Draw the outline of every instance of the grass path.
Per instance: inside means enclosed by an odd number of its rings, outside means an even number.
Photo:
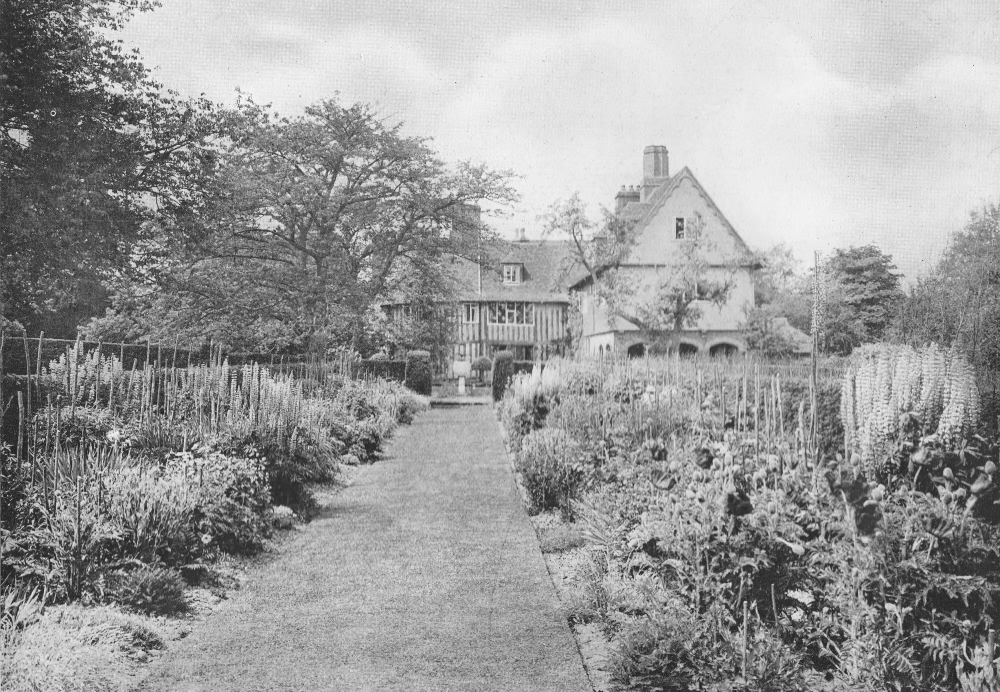
[[[561,691],[584,692],[591,689],[550,580],[533,531],[519,498],[490,408],[479,406],[432,410],[420,415],[412,426],[401,427],[382,461],[359,472],[353,485],[337,495],[324,513],[281,547],[281,554],[253,573],[247,585],[154,665],[142,690],[200,691],[251,690]]]

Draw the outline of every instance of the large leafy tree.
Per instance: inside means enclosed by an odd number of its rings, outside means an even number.
[[[892,258],[874,245],[835,250],[825,263],[829,279],[836,284],[834,300],[830,301],[831,315],[840,315],[840,321],[846,324],[833,324],[826,330],[845,329],[848,322],[855,322],[859,327],[859,338],[866,342],[878,341],[884,338],[886,330],[893,318],[904,295],[900,285],[900,275],[896,273]]]
[[[131,285],[119,298],[116,311],[132,319],[132,328],[156,337],[179,334],[185,338],[212,337],[243,349],[301,347],[356,343],[372,304],[417,288],[441,284],[428,278],[441,274],[445,252],[473,256],[486,229],[470,210],[482,202],[503,206],[516,198],[507,174],[465,162],[448,168],[421,138],[404,135],[401,124],[388,125],[366,104],[346,106],[331,98],[308,108],[297,118],[275,120],[263,110],[244,104],[245,127],[218,160],[216,175],[199,208],[166,235],[186,238],[183,247],[173,246],[146,285]],[[427,296],[409,295],[415,301]]]
[[[954,235],[934,270],[911,286],[909,293],[897,309],[891,332],[899,340],[918,344],[930,341],[957,345],[970,354],[975,364],[994,369],[1000,368],[1000,205],[989,204],[973,212],[964,230]]]
[[[101,309],[104,280],[135,268],[142,257],[132,251],[148,232],[150,219],[182,212],[196,194],[205,170],[203,148],[220,123],[210,104],[204,101],[181,101],[152,80],[135,52],[126,52],[114,35],[135,11],[148,10],[156,3],[138,0],[6,0],[0,4],[0,289],[0,313],[33,329],[46,326],[49,332],[73,332],[78,319]]]

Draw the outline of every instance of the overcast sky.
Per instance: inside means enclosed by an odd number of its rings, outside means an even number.
[[[668,147],[672,173],[687,165],[749,244],[760,249],[784,240],[811,263],[812,252],[873,242],[894,256],[903,273],[913,278],[931,265],[952,231],[963,228],[971,210],[1000,200],[1000,11],[996,2],[877,2],[873,0],[794,1],[656,2],[403,2],[275,0],[163,0],[162,8],[135,18],[123,38],[138,48],[161,82],[183,93],[232,103],[237,86],[287,116],[338,91],[343,102],[368,101],[389,118],[403,121],[408,134],[429,136],[445,160],[469,159],[517,171],[523,200],[513,217],[497,224],[504,233],[523,226],[538,236],[537,216],[553,201],[579,191],[597,219],[600,205],[610,206],[620,185],[640,182],[642,147],[656,143]]]

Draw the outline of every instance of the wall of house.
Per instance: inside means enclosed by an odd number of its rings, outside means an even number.
[[[629,260],[619,271],[627,272],[640,287],[638,302],[642,302],[644,294],[652,294],[654,287],[679,266],[691,261],[692,256],[707,265],[700,274],[706,281],[731,284],[727,300],[719,306],[707,301],[698,302],[702,315],[696,324],[684,332],[736,332],[745,318],[745,310],[754,304],[754,281],[749,267],[735,265],[741,260],[745,249],[691,179],[683,177],[651,218],[645,222]],[[595,300],[592,287],[586,287],[581,296],[582,326],[587,345],[583,351],[590,353],[606,343],[605,335],[614,332],[629,343],[640,338],[637,328],[624,320],[610,316],[606,308]],[[676,239],[676,221],[678,217],[687,219],[688,237],[682,240]],[[703,224],[697,239],[692,238],[692,219],[699,218]],[[700,349],[711,345],[699,337],[692,337]]]
[[[631,254],[630,263],[667,263],[683,257],[684,247],[693,241],[689,239],[679,240],[675,237],[675,220],[679,217],[690,219],[700,215],[704,225],[699,243],[699,254],[709,264],[722,264],[730,262],[741,254],[742,247],[690,178],[683,177],[655,213],[654,217],[647,222]]]
[[[754,282],[750,270],[745,267],[707,267],[698,275],[705,281],[718,285],[729,284],[730,288],[725,302],[717,305],[711,301],[695,301],[694,305],[701,311],[701,316],[695,325],[687,328],[697,330],[726,330],[737,329],[744,320],[746,309],[752,307],[754,299]],[[640,288],[638,295],[653,295],[657,285],[662,282],[668,280],[672,267],[628,267],[621,270],[628,273]],[[607,324],[607,316],[603,315],[603,322]]]
[[[566,338],[566,303],[533,303],[534,323],[525,325],[499,324],[490,324],[488,318],[488,302],[481,302],[479,306],[479,321],[474,323],[459,323],[456,343],[474,343],[478,342],[516,344],[542,344]]]
[[[460,361],[470,361],[482,355],[493,357],[496,347],[531,347],[531,358],[544,360],[563,350],[568,328],[566,303],[532,303],[534,316],[533,325],[490,324],[488,317],[488,301],[479,303],[479,320],[474,323],[459,323],[454,348],[455,360]]]

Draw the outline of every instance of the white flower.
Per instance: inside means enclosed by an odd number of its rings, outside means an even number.
[[[123,433],[117,429],[113,429],[108,431],[106,435],[106,439],[113,444],[119,442],[123,437]]]
[[[799,590],[790,590],[785,594],[789,597],[807,606],[811,605],[815,600],[812,594]]]
[[[212,536],[210,534],[206,533],[201,535],[201,540],[204,545],[208,545],[212,540]]]

